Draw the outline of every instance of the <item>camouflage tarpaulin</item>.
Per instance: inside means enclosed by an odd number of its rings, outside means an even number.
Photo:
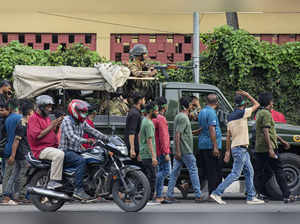
[[[104,91],[113,92],[119,87],[123,86],[130,75],[129,69],[123,66],[115,65],[106,66],[101,66],[101,73],[97,66],[97,68],[69,67],[71,66],[16,66],[13,74],[15,91],[18,98],[31,98],[37,96],[50,89],[61,89],[84,90]]]

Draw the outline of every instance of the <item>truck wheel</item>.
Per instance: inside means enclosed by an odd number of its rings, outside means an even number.
[[[284,171],[286,175],[287,182],[292,194],[297,196],[300,192],[300,156],[290,153],[283,153],[279,155],[282,162]],[[275,176],[273,176],[267,184],[266,188],[267,192],[272,199],[278,200],[282,200],[283,196],[278,184],[277,183]]]

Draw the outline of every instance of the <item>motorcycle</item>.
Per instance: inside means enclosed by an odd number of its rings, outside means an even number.
[[[139,211],[145,207],[150,197],[150,185],[148,180],[139,167],[131,165],[125,164],[128,159],[128,150],[125,144],[121,138],[117,136],[112,136],[107,143],[97,140],[94,148],[81,153],[81,156],[87,160],[86,174],[83,181],[84,189],[95,201],[99,197],[107,198],[112,195],[113,201],[122,209],[127,212],[135,212]],[[28,192],[33,205],[42,211],[53,212],[61,208],[65,202],[76,200],[72,196],[74,190],[75,178],[75,170],[68,168],[64,169],[62,183],[64,187],[54,190],[47,189],[47,185],[49,181],[50,173],[50,161],[40,160],[35,159],[30,152],[25,158],[31,166],[28,172],[29,182]]]

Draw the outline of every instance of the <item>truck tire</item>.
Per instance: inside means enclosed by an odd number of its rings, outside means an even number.
[[[300,191],[300,156],[295,154],[289,153],[283,153],[279,155],[282,162],[284,170],[286,174],[287,182],[292,194],[295,195],[299,195]],[[275,176],[273,176],[267,184],[266,188],[267,192],[272,199],[278,200],[282,200],[283,196],[278,184],[277,183]]]

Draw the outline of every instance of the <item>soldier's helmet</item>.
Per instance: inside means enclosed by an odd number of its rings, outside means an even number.
[[[147,47],[143,44],[136,44],[130,51],[130,53],[129,51],[130,56],[134,57],[136,56],[140,56],[144,54],[148,54],[148,52]]]

